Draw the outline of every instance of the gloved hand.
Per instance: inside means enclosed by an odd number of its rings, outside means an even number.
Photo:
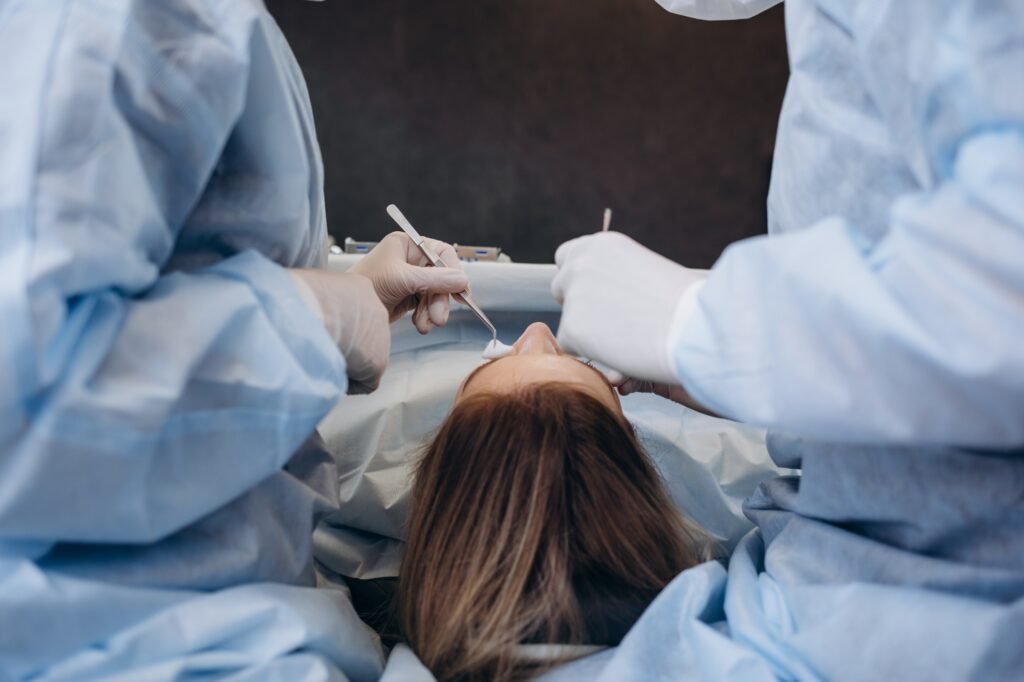
[[[609,383],[617,389],[620,395],[625,396],[635,393],[651,393],[667,399],[707,415],[716,417],[720,416],[693,399],[681,385],[675,384],[667,384],[629,378],[614,370],[604,372]]]
[[[421,334],[427,334],[434,326],[445,326],[449,313],[449,295],[464,292],[468,287],[468,281],[453,247],[437,240],[425,239],[426,243],[448,267],[434,268],[415,244],[405,233],[396,231],[387,236],[352,268],[348,272],[363,275],[370,279],[380,300],[387,309],[392,323],[414,307],[413,324]]]
[[[315,269],[292,269],[288,271],[298,292],[311,310],[317,315],[345,358],[349,380],[348,393],[369,393],[377,388],[388,362],[390,347],[389,311],[381,302],[371,281],[363,275]]]
[[[558,271],[552,283],[552,294],[563,306],[557,341],[567,351],[591,358],[628,376],[666,384],[678,384],[671,359],[670,338],[674,329],[682,327],[696,305],[696,295],[707,276],[707,271],[685,268],[647,249],[621,233],[603,232],[571,240],[561,245],[555,256]]]

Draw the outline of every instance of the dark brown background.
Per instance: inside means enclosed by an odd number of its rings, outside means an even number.
[[[335,238],[377,239],[393,228],[383,209],[394,201],[423,232],[451,241],[502,246],[518,261],[550,262],[559,242],[599,228],[603,207],[613,207],[615,227],[686,265],[708,267],[731,241],[765,231],[765,203],[775,129],[787,72],[781,7],[746,22],[702,23],[666,13],[652,0],[329,0],[319,3],[296,0],[268,0],[268,5],[288,37],[308,80],[325,161],[328,221]]]

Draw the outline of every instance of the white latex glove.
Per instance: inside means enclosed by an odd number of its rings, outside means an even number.
[[[389,312],[390,321],[394,322],[410,310],[415,310],[412,317],[414,326],[423,335],[436,326],[443,326],[447,323],[450,303],[449,296],[468,290],[468,281],[454,248],[446,243],[426,238],[426,243],[448,267],[434,268],[415,244],[405,233],[396,231],[386,237],[354,266],[348,272],[363,275],[370,279],[379,298]]]
[[[349,380],[348,393],[369,393],[377,388],[388,362],[391,341],[388,311],[379,299],[372,283],[367,277],[352,273],[340,273],[317,269],[292,269],[288,271],[298,292],[310,309],[317,315],[345,358]]]
[[[558,271],[552,283],[552,294],[563,306],[558,335],[558,344],[568,351],[594,359],[626,376],[666,384],[678,384],[671,358],[670,342],[675,329],[682,328],[695,307],[697,294],[707,276],[707,271],[689,269],[651,251],[621,233],[603,232],[571,240],[561,245],[555,256]]]

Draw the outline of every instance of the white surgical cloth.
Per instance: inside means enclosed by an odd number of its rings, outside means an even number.
[[[1016,0],[906,2],[902,0],[847,1],[791,0],[785,4],[791,75],[780,121],[768,207],[771,238],[751,239],[730,247],[714,267],[690,319],[673,340],[677,373],[690,394],[716,412],[770,428],[833,441],[938,443],[997,448],[1024,444],[1024,127],[1024,5]],[[714,6],[716,15],[744,12],[747,2],[689,3],[660,1],[668,8],[697,15]]]
[[[464,306],[454,305],[449,325],[423,337],[408,325],[395,326],[389,368],[377,392],[341,403],[322,422],[319,429],[337,465],[340,481],[341,508],[321,521],[314,537],[317,561],[330,573],[364,580],[397,576],[415,462],[450,409],[459,385],[467,374],[482,363],[480,353],[492,336]],[[752,526],[741,511],[742,502],[762,481],[781,473],[769,458],[762,431],[722,419],[711,418],[654,395],[640,394],[623,397],[622,404],[644,447],[665,479],[672,500],[715,539],[718,552],[725,555]],[[513,342],[531,322],[541,320],[556,328],[559,321],[556,305],[548,291],[555,266],[478,263],[465,265],[477,300],[485,307],[503,341]]]
[[[325,237],[320,159],[302,75],[279,30],[258,0],[12,0],[0,6],[0,321],[0,679],[187,679],[234,675],[239,679],[374,679],[382,668],[379,643],[356,618],[344,592],[315,592],[310,545],[314,519],[337,506],[337,479],[316,438],[293,456],[346,387],[345,362],[282,268],[321,264]]]

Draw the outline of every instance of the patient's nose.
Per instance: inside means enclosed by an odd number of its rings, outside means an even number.
[[[513,345],[518,355],[539,354],[547,354],[556,355],[561,354],[561,350],[550,328],[545,323],[537,322],[530,325]]]

